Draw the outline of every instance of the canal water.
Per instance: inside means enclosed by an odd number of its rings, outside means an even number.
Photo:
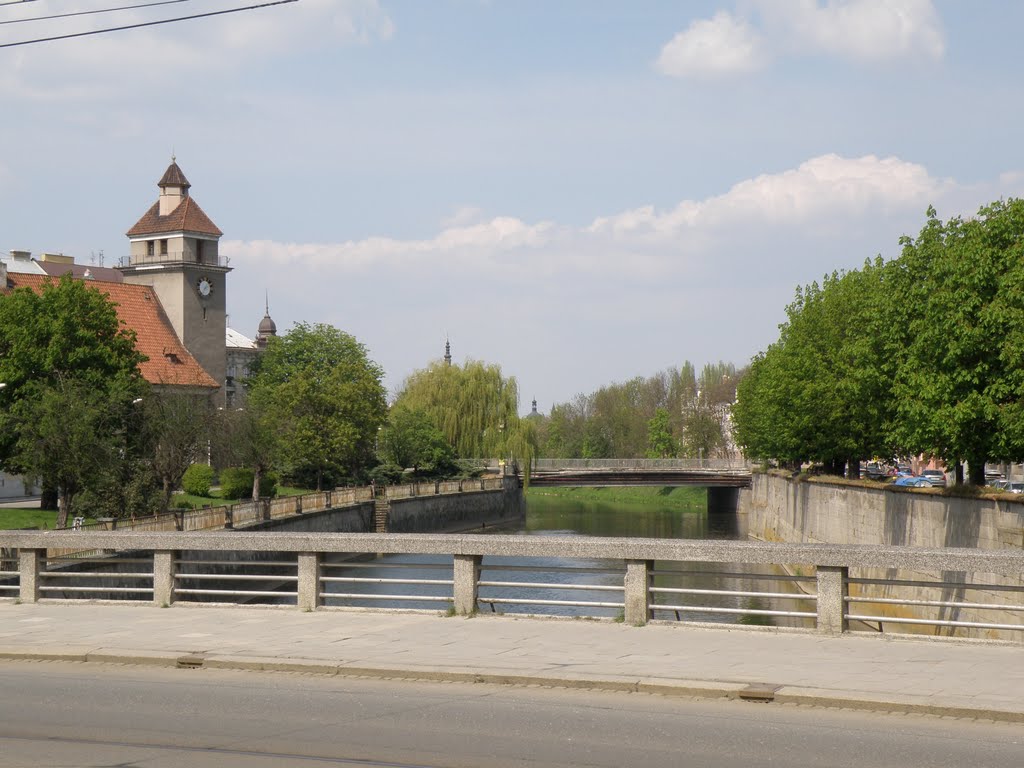
[[[621,618],[624,563],[620,561],[549,558],[484,557],[481,577],[480,610],[485,612]],[[595,502],[530,493],[525,519],[512,526],[485,528],[487,534],[625,537],[687,539],[738,539],[746,536],[734,515],[708,514],[703,500],[692,506]],[[337,564],[325,575],[358,581],[327,582],[325,604],[385,608],[447,609],[442,599],[451,592],[449,585],[407,584],[400,581],[451,580],[451,556],[385,555],[366,562]],[[653,586],[702,590],[755,591],[794,591],[776,582],[751,579],[756,574],[777,576],[777,572],[732,564],[666,563],[656,563]],[[777,620],[756,612],[778,606],[758,597],[695,594],[655,596],[655,603],[688,606],[690,610],[658,610],[653,616],[659,619],[761,624],[774,624]],[[807,605],[785,600],[784,610],[808,610]],[[433,597],[434,601],[408,599],[414,595]],[[719,613],[714,608],[725,608],[738,613]],[[546,584],[544,588],[529,587],[532,582]]]

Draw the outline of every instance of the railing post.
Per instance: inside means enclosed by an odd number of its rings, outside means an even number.
[[[471,615],[476,613],[479,593],[478,584],[482,559],[481,555],[465,555],[455,554],[453,568],[453,606],[456,613],[460,615]]]
[[[332,491],[328,489],[325,493],[325,505],[324,509],[332,509]]]
[[[824,634],[842,634],[848,630],[848,622],[846,618],[846,597],[848,593],[848,567],[817,566],[816,572],[817,590],[817,632]]]
[[[224,508],[225,512],[224,529],[233,529],[234,508],[234,504],[229,504]]]
[[[303,514],[303,498],[301,495],[295,497],[295,514]]]
[[[166,550],[158,550],[153,552],[153,596],[154,604],[161,607],[170,606],[174,601],[174,593],[176,570],[175,561],[177,552]]]
[[[40,563],[45,554],[45,550],[35,549],[18,549],[19,566],[20,600],[24,603],[36,603],[40,596]]]
[[[297,608],[301,611],[314,611],[320,606],[320,574],[321,554],[314,552],[303,552],[298,554]]]
[[[646,625],[650,617],[650,599],[649,594],[650,571],[653,567],[653,562],[646,560],[627,560],[624,584],[624,619],[626,623],[636,626]]]

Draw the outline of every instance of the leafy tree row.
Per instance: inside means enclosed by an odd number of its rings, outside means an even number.
[[[589,395],[578,394],[571,402],[557,404],[539,426],[543,455],[556,458],[668,458],[681,456],[712,457],[726,450],[728,441],[727,408],[733,400],[739,375],[734,365],[726,363],[706,364],[698,376],[692,363],[687,362],[679,369],[668,369],[646,378],[638,377],[622,383],[608,385]]]
[[[986,460],[1024,460],[1024,200],[1008,200],[983,207],[975,217],[941,221],[930,207],[925,224],[917,238],[903,237],[900,257],[887,263],[878,258],[853,271],[833,274],[796,292],[777,341],[755,358],[739,388],[733,414],[738,440],[749,456],[796,465],[808,461],[821,462],[829,472],[856,474],[861,459],[927,454],[939,458],[958,470],[966,463],[972,483],[983,483]]]

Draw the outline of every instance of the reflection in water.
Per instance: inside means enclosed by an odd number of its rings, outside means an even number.
[[[493,612],[614,617],[622,617],[624,563],[617,560],[582,560],[553,558],[484,557],[481,570],[480,610]],[[585,536],[690,539],[742,539],[735,515],[707,514],[703,506],[686,508],[600,502],[581,502],[561,497],[530,495],[525,519],[517,525],[486,528],[486,533],[556,536]],[[393,583],[397,579],[452,580],[451,556],[388,555],[351,567],[330,568],[328,575],[366,579],[357,583],[327,582],[326,605],[335,605],[446,610],[448,602],[400,599],[411,595],[429,595],[438,598],[450,595],[451,586]],[[652,580],[654,587],[742,591],[785,591],[782,584],[763,581],[756,585],[747,576],[771,571],[736,564],[678,563],[657,563]],[[657,594],[654,602],[666,605],[711,606],[757,610],[772,606],[758,597]],[[731,615],[706,611],[655,611],[655,618],[694,621],[770,624],[774,619],[751,613]],[[788,601],[779,607],[788,610],[801,608]],[[544,583],[544,589],[528,587],[523,583]],[[552,604],[566,601],[575,605]]]

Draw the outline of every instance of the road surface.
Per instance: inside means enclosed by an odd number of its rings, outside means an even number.
[[[643,767],[734,768],[771,764],[789,767],[856,768],[927,766],[931,768],[1002,768],[1024,764],[1024,725],[834,710],[722,700],[694,700],[651,695],[456,683],[429,683],[203,669],[187,670],[57,662],[0,662],[0,768],[78,767],[165,768],[246,768],[338,766],[453,768]]]

